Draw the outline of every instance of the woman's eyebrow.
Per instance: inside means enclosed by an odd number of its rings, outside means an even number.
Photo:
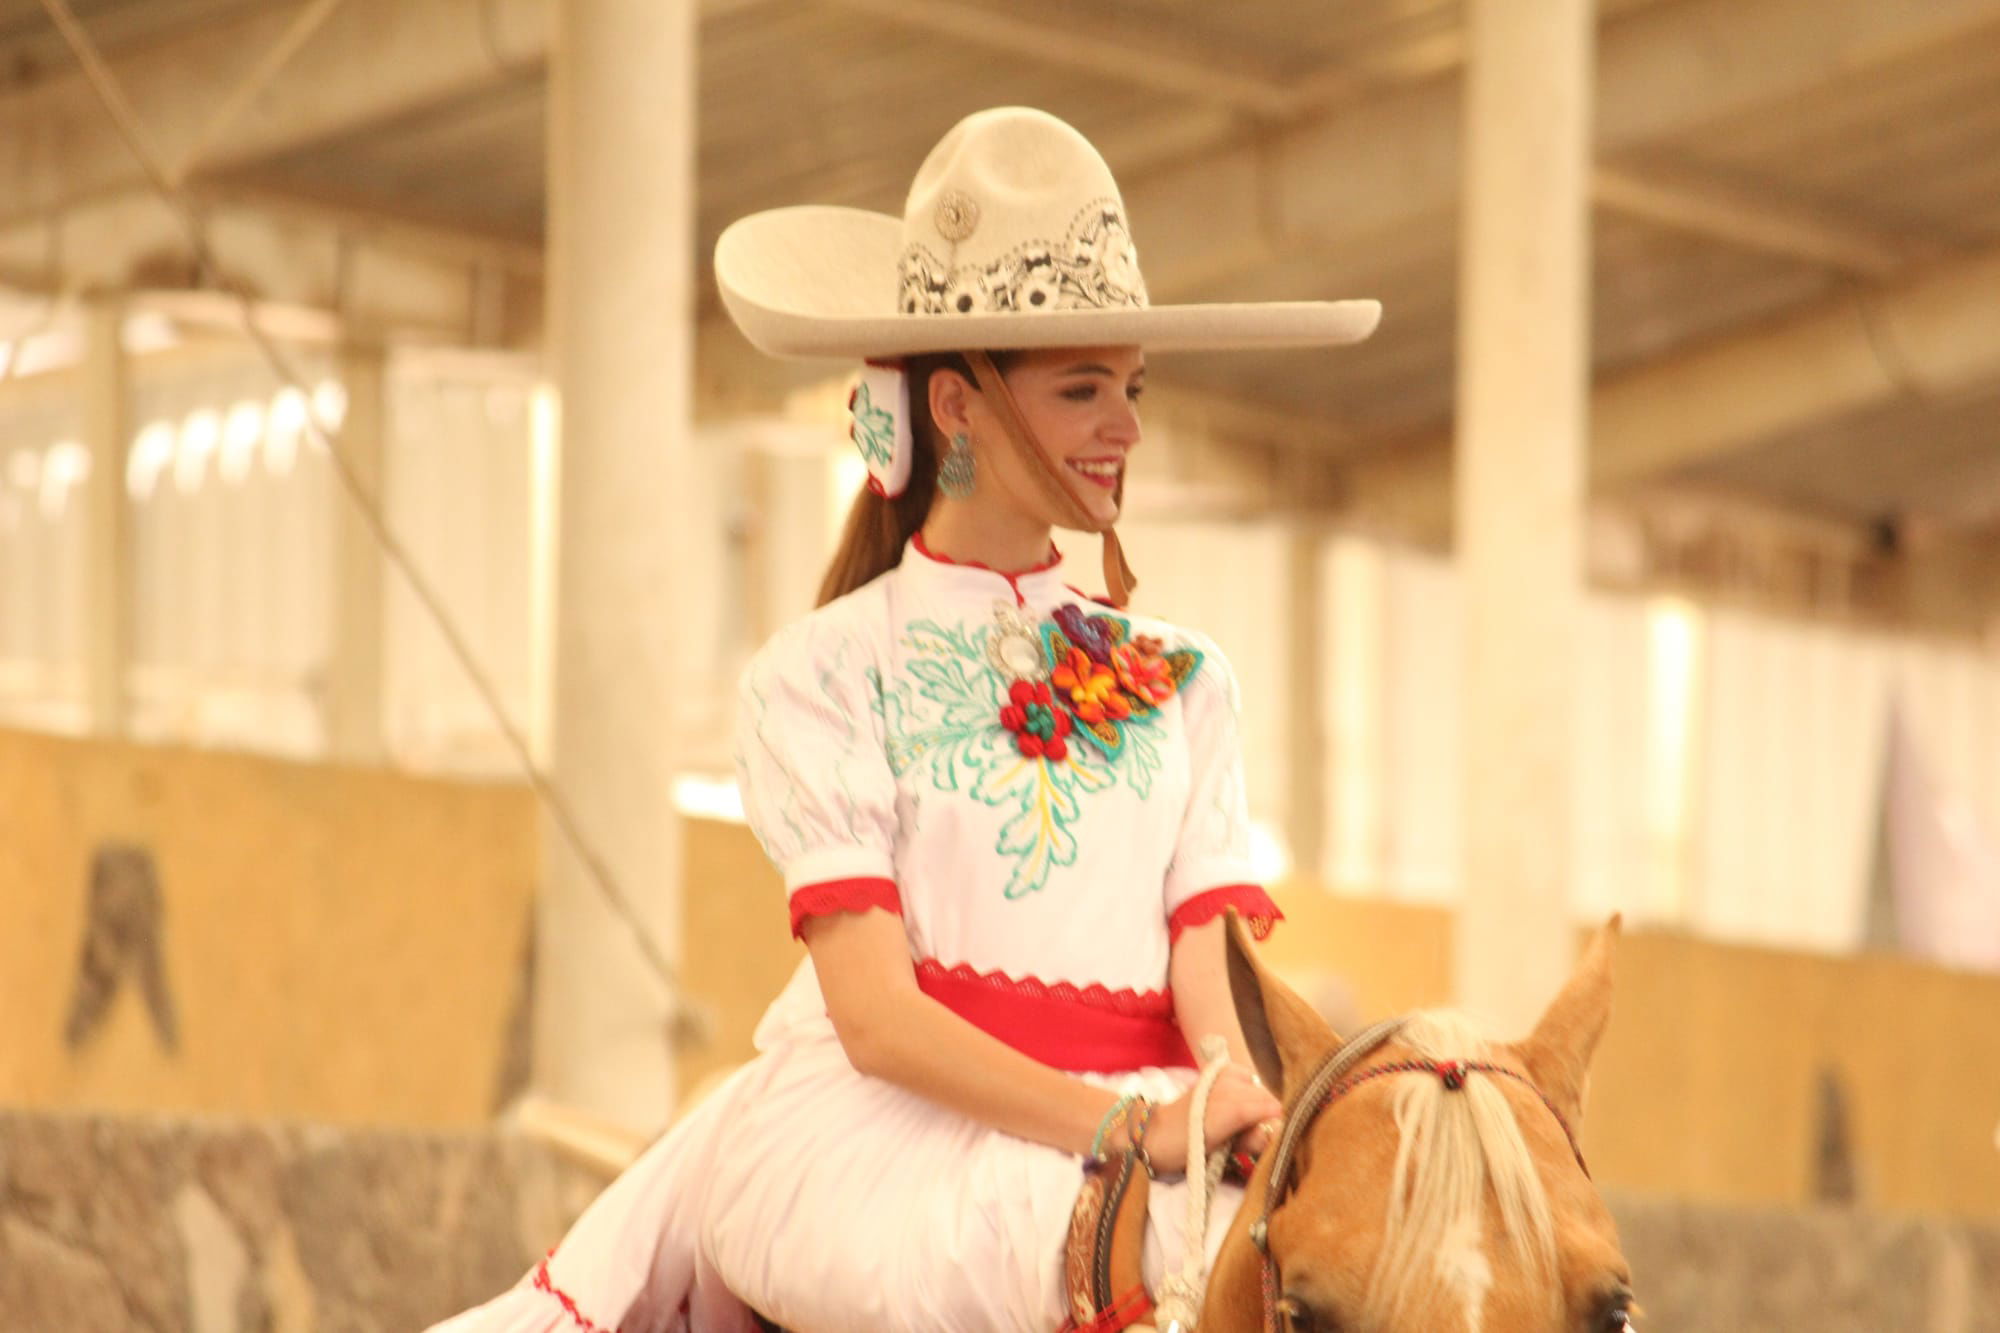
[[[1117,372],[1102,363],[1089,362],[1075,364],[1057,372],[1060,375],[1085,374],[1096,374],[1117,379]],[[1135,376],[1144,376],[1146,367],[1141,366],[1131,373]]]

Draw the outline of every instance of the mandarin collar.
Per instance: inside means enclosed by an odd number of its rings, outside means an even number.
[[[1009,597],[1019,605],[1059,598],[1069,593],[1058,572],[1062,555],[1051,541],[1047,559],[1029,569],[1011,572],[998,570],[980,563],[957,561],[934,552],[925,542],[920,530],[909,539],[900,566],[904,576],[927,588],[991,600]]]

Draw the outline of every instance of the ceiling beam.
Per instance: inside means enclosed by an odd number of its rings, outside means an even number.
[[[1930,267],[1889,288],[1852,290],[1750,331],[1723,336],[1598,382],[1591,399],[1590,484],[1594,494],[1628,489],[1778,437],[1903,397],[1943,396],[2000,380],[2000,247]],[[1447,541],[1452,517],[1451,438],[1439,433],[1384,448],[1349,464],[1345,473],[1345,506],[1365,521],[1428,543]]]
[[[1592,201],[1601,210],[1624,218],[1869,279],[1884,279],[1938,248],[1914,238],[1860,223],[1829,210],[1783,197],[1783,193],[1761,183],[1754,188],[1679,167],[1659,165],[1600,164],[1592,174]]]
[[[965,0],[822,0],[831,7],[866,15],[892,25],[1006,53],[1043,66],[1058,66],[1116,83],[1220,103],[1235,109],[1267,116],[1285,115],[1292,108],[1292,97],[1270,71],[1248,67],[1224,52],[1171,37],[1155,26],[1105,22],[1066,10],[1016,4],[1001,8]]]
[[[512,345],[538,336],[542,278],[539,248],[531,244],[318,204],[265,191],[202,187],[193,193],[194,205],[228,277],[268,309],[295,309],[335,314],[351,334],[371,338],[447,339],[470,346]],[[203,290],[182,229],[172,211],[149,192],[132,192],[68,210],[50,222],[0,228],[0,286],[41,294],[116,291],[180,291],[183,312],[207,312],[199,322],[213,325],[234,299],[217,290]],[[213,298],[223,305],[204,305],[193,297]]]
[[[1369,237],[1448,213],[1458,194],[1461,117],[1456,80],[1433,80],[1260,133],[1255,142],[1195,153],[1124,183],[1157,296],[1253,268],[1276,250],[1339,253]],[[1606,25],[1599,51],[1598,148],[1609,159],[1696,124],[1790,97],[1900,55],[1954,41],[2000,20],[2000,0],[1678,0]],[[549,40],[546,0],[346,0],[251,110],[207,148],[212,169],[224,171],[267,160],[463,97],[543,67]],[[0,224],[134,185],[138,171],[80,74],[0,98]],[[202,136],[221,98],[255,68],[289,25],[289,10],[258,8],[114,60],[114,68],[170,161]],[[931,0],[896,11],[974,13],[964,1]],[[1204,78],[1231,84],[1243,74],[1210,58]],[[1036,24],[1037,55],[1055,60],[1048,26]],[[1106,47],[1122,67],[1149,63]],[[1174,219],[1174,227],[1148,231],[1148,218]],[[831,3],[881,5],[889,0],[827,0]]]
[[[292,55],[285,72],[211,142],[207,137],[230,92],[253,78],[292,28],[295,15],[286,5],[232,11],[224,21],[177,31],[166,39],[112,59],[111,67],[166,162],[184,162],[199,151],[208,170],[226,170],[290,152],[384,121],[455,100],[502,81],[537,71],[547,57],[549,13],[545,0],[348,0]],[[75,202],[132,188],[144,178],[86,78],[77,71],[0,99],[0,224],[43,216]]]
[[[1459,80],[1432,80],[1264,133],[1253,143],[1193,157],[1125,185],[1126,198],[1156,299],[1253,271],[1278,254],[1343,256],[1381,237],[1449,217],[1459,195],[1463,126]],[[1649,8],[1603,28],[1598,53],[1595,150],[1601,160],[1618,162],[1666,137],[1805,94],[1898,58],[1988,33],[2000,22],[2000,0],[1914,0],[1890,5],[1874,0],[1682,0]],[[1151,218],[1175,220],[1164,232],[1147,229]]]

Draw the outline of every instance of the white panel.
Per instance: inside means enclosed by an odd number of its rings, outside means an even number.
[[[1461,863],[1462,755],[1462,641],[1459,592],[1449,563],[1429,557],[1399,551],[1390,557],[1387,608],[1388,665],[1383,709],[1387,719],[1385,889],[1396,896],[1416,901],[1449,902],[1457,899]]]
[[[1648,611],[1638,598],[1592,594],[1584,600],[1581,630],[1582,669],[1578,677],[1574,744],[1575,786],[1572,903],[1580,917],[1594,920],[1620,910],[1633,922],[1671,915],[1661,900],[1668,897],[1677,846],[1660,844],[1651,821],[1649,771],[1654,749],[1652,692],[1648,672]]]

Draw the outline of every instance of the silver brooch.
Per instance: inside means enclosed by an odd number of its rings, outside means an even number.
[[[996,625],[987,645],[989,659],[998,671],[1010,680],[1040,681],[1047,675],[1038,626],[1011,603],[996,601],[994,608]]]
[[[980,216],[979,206],[970,196],[956,189],[947,189],[939,196],[935,213],[937,229],[946,240],[957,242],[966,239],[976,230]]]

